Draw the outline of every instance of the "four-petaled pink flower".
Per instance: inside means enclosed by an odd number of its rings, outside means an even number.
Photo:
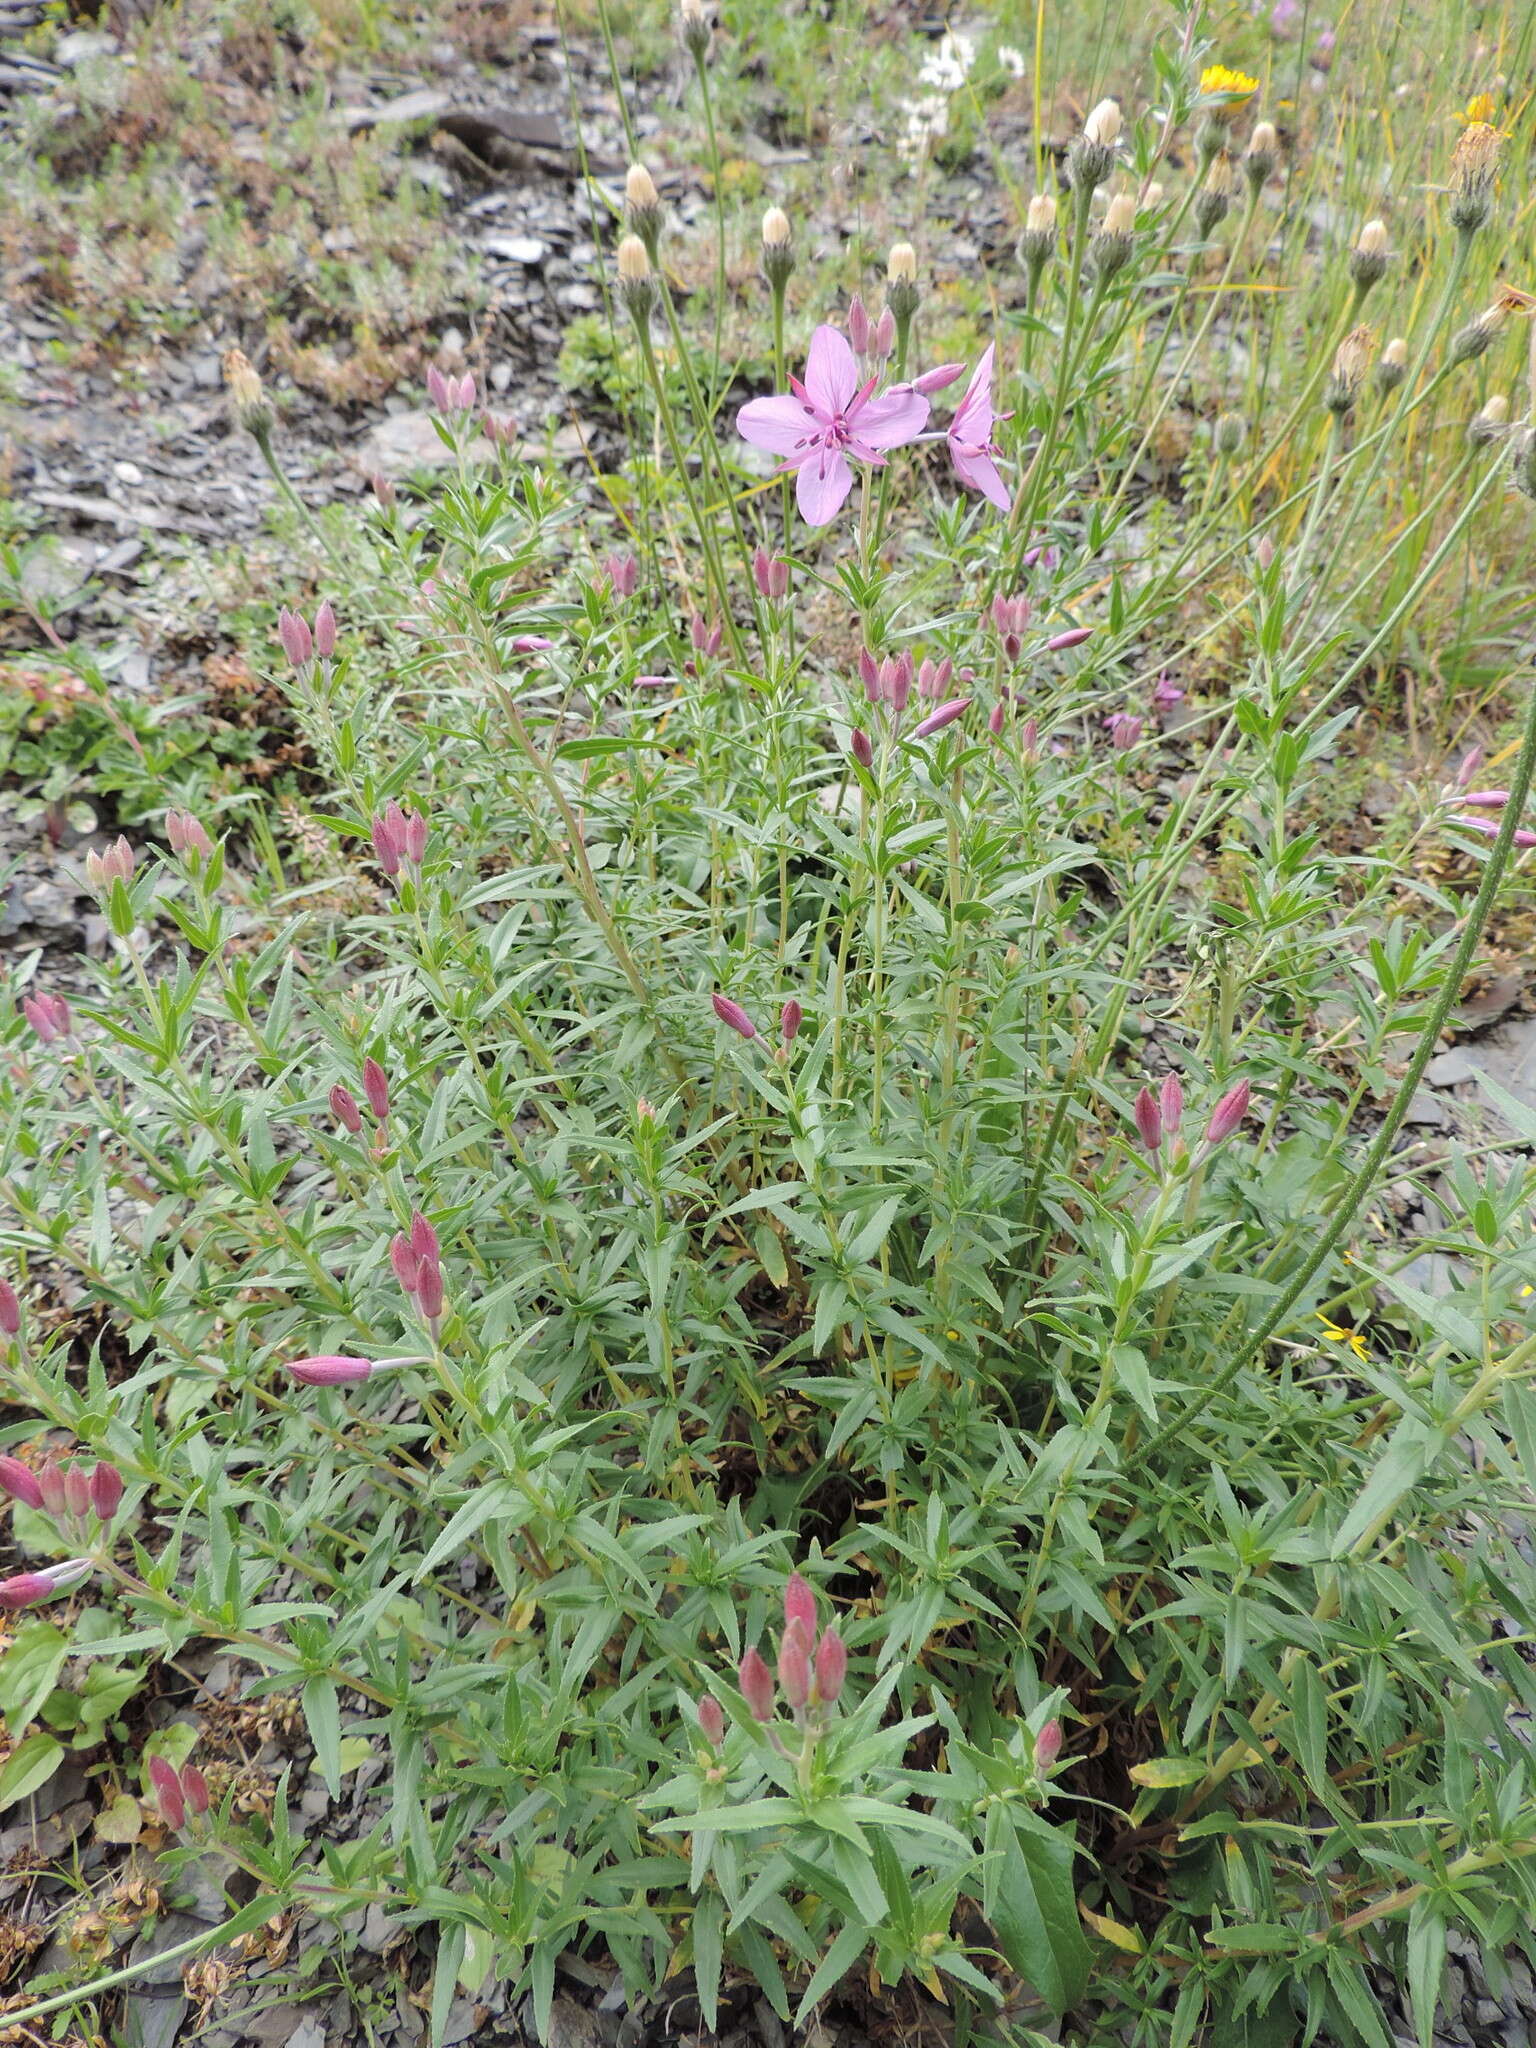
[[[955,473],[965,485],[980,492],[999,509],[1006,512],[1011,508],[1011,497],[996,468],[994,459],[1000,452],[992,436],[995,422],[1010,415],[994,413],[991,391],[996,344],[989,344],[977,365],[947,430],[947,439]]]
[[[897,387],[875,397],[875,377],[860,385],[853,350],[841,332],[821,324],[811,339],[804,381],[791,377],[791,393],[750,401],[737,414],[737,430],[744,439],[783,457],[782,470],[796,472],[796,495],[800,513],[813,528],[825,525],[837,514],[853,487],[850,459],[881,467],[887,450],[909,443],[921,434],[930,412],[928,398],[910,387]]]

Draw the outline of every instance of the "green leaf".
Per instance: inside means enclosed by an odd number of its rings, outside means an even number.
[[[339,1799],[341,1791],[341,1738],[338,1694],[334,1681],[328,1675],[320,1674],[310,1678],[304,1685],[301,1698],[304,1715],[319,1766],[331,1797]]]
[[[1433,2048],[1435,2016],[1444,1977],[1447,1942],[1445,1924],[1439,1916],[1432,1898],[1421,1897],[1412,1908],[1407,1940],[1407,1973],[1411,2007],[1420,2048]]]
[[[1202,1759],[1165,1757],[1148,1760],[1131,1768],[1129,1774],[1135,1783],[1150,1789],[1168,1789],[1186,1786],[1197,1783],[1207,1774],[1208,1766]]]
[[[1059,2015],[1074,2005],[1088,1981],[1092,1955],[1079,1920],[1073,1876],[1074,1845],[1070,1836],[1022,1808],[996,1801],[987,1812],[982,1910],[995,1931],[1003,1957]]]
[[[70,1637],[53,1623],[34,1618],[23,1623],[6,1647],[0,1666],[0,1709],[13,1736],[25,1730],[51,1690],[70,1651]]]
[[[718,1891],[708,1890],[700,1896],[695,1906],[691,1927],[694,1975],[705,2031],[714,2036],[718,2027],[718,1999],[723,1957],[723,1902]]]
[[[11,1753],[0,1772],[0,1810],[4,1810],[34,1793],[52,1777],[65,1755],[65,1746],[51,1736],[38,1732],[24,1738]]]
[[[1311,1661],[1303,1656],[1294,1668],[1290,1681],[1290,1700],[1292,1712],[1292,1751],[1310,1788],[1320,1794],[1327,1780],[1327,1704],[1325,1690]]]
[[[1378,1521],[1390,1516],[1397,1506],[1423,1479],[1441,1445],[1439,1440],[1428,1438],[1420,1421],[1407,1417],[1399,1426],[1335,1534],[1329,1553],[1333,1560],[1344,1560]]]

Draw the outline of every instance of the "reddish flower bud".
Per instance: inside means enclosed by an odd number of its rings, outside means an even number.
[[[923,739],[943,729],[961,717],[973,701],[970,696],[950,700],[938,707],[921,721],[913,730],[913,739]]]
[[[196,1767],[188,1765],[181,1772],[181,1785],[188,1808],[194,1816],[200,1817],[210,1809],[210,1795],[204,1774]]]
[[[437,1233],[427,1217],[419,1210],[413,1210],[409,1236],[410,1248],[419,1263],[437,1265],[440,1260],[440,1246]]]
[[[1034,1740],[1034,1759],[1037,1770],[1043,1772],[1049,1770],[1060,1753],[1063,1739],[1063,1732],[1059,1721],[1052,1719],[1043,1725]]]
[[[867,311],[860,296],[855,295],[850,302],[847,319],[848,339],[856,354],[863,355],[868,353],[871,339],[871,325]]]
[[[790,1708],[795,1711],[802,1710],[809,1700],[812,1681],[810,1635],[799,1619],[786,1626],[780,1641],[777,1668],[779,1685]]]
[[[847,1649],[835,1627],[829,1627],[823,1634],[817,1647],[815,1658],[815,1687],[818,1698],[824,1704],[833,1705],[839,1697],[845,1681],[848,1662]]]
[[[1250,1100],[1250,1084],[1246,1079],[1239,1082],[1222,1097],[1213,1111],[1206,1135],[1206,1144],[1213,1149],[1222,1143],[1236,1131],[1244,1120]]]
[[[546,651],[554,647],[555,643],[552,639],[536,634],[524,634],[514,638],[512,645],[514,653],[526,655]]]
[[[36,1477],[20,1460],[7,1455],[0,1457],[0,1490],[14,1500],[33,1510],[42,1510],[43,1496]]]
[[[738,1684],[751,1714],[759,1723],[766,1723],[774,1717],[775,1691],[773,1678],[759,1652],[753,1647],[745,1653],[738,1667]]]
[[[43,991],[24,998],[22,1006],[25,1017],[41,1041],[46,1044],[71,1037],[73,1032],[72,1018],[69,1003],[63,998]]]
[[[414,1295],[418,1285],[419,1262],[408,1238],[402,1233],[398,1233],[392,1238],[389,1249],[390,1261],[396,1277],[405,1293]]]
[[[44,1463],[37,1475],[44,1508],[51,1515],[61,1515],[66,1510],[66,1485],[64,1471],[56,1458],[50,1457]]]
[[[376,814],[370,822],[370,834],[376,858],[388,876],[393,877],[400,872],[402,848],[396,841],[386,818],[381,814]]]
[[[713,1008],[718,1019],[746,1040],[754,1039],[757,1035],[757,1028],[741,1005],[717,991],[712,997]]]
[[[1065,650],[1080,645],[1092,636],[1095,629],[1090,627],[1067,629],[1046,641],[1046,650],[1052,652]]]
[[[330,600],[326,599],[322,602],[315,616],[313,638],[315,652],[321,660],[330,661],[334,655],[337,635],[337,624],[335,612]]]
[[[48,1566],[40,1570],[24,1572],[0,1582],[0,1609],[15,1611],[44,1599],[56,1592],[87,1577],[93,1569],[93,1561],[88,1558],[77,1558]]]
[[[423,1261],[418,1268],[415,1294],[419,1311],[427,1324],[435,1326],[442,1316],[445,1296],[444,1282],[441,1268],[434,1262]]]
[[[406,818],[404,846],[405,857],[411,864],[419,869],[423,862],[428,834],[427,820],[420,813],[409,813]]]
[[[947,387],[965,373],[966,365],[960,361],[937,366],[913,379],[911,388],[924,395],[931,395]]]
[[[804,1629],[808,1643],[814,1643],[818,1625],[817,1610],[815,1596],[809,1584],[798,1572],[793,1572],[787,1582],[784,1595],[784,1611],[786,1626],[799,1622]]]
[[[935,702],[942,699],[953,672],[953,663],[951,657],[946,656],[936,663],[927,657],[922,661],[917,674],[917,694],[926,701]]]
[[[1176,1134],[1180,1126],[1184,1103],[1182,1086],[1177,1075],[1171,1072],[1164,1078],[1159,1095],[1159,1108],[1163,1130],[1170,1135]]]
[[[179,1777],[173,1766],[165,1758],[157,1756],[148,1760],[148,1771],[160,1813],[167,1826],[178,1831],[184,1826],[186,1815],[184,1795]]]
[[[1452,821],[1488,837],[1496,837],[1501,827],[1492,820],[1473,815],[1456,814]],[[1517,827],[1512,836],[1513,845],[1522,848],[1536,845],[1536,831]]]
[[[712,1695],[705,1694],[697,1704],[697,1717],[701,1731],[711,1746],[717,1750],[722,1746],[725,1730],[725,1715],[719,1703]]]
[[[792,998],[786,1001],[781,1009],[780,1022],[781,1039],[785,1045],[792,1043],[798,1033],[803,1021],[803,1011],[799,1002]]]
[[[345,1355],[319,1355],[290,1363],[287,1368],[290,1376],[302,1385],[320,1387],[354,1384],[367,1380],[377,1369],[372,1360]]]
[[[869,735],[861,729],[856,728],[850,733],[849,750],[856,762],[868,771],[873,766],[873,748]]]
[[[313,656],[313,639],[308,624],[298,612],[283,606],[278,616],[278,634],[284,652],[293,668],[299,670],[306,666]]]
[[[0,1334],[9,1337],[18,1336],[21,1326],[21,1310],[19,1300],[13,1287],[6,1281],[0,1278]]]
[[[72,1518],[83,1519],[91,1512],[91,1497],[90,1476],[82,1465],[72,1464],[65,1473],[66,1510]]]
[[[390,1105],[388,1081],[383,1069],[377,1061],[370,1057],[365,1059],[362,1069],[362,1083],[367,1102],[375,1118],[382,1123],[388,1116]]]
[[[858,660],[859,674],[867,701],[872,705],[880,702],[880,665],[867,647],[861,648]]]
[[[870,352],[872,359],[883,362],[889,357],[893,350],[896,334],[895,316],[891,307],[885,306],[873,328],[870,340]]]
[[[1457,770],[1455,781],[1458,787],[1465,788],[1477,771],[1483,761],[1484,751],[1482,745],[1474,745],[1464,756]]]
[[[330,1088],[328,1100],[333,1115],[346,1131],[354,1135],[360,1133],[362,1126],[362,1116],[359,1106],[351,1093],[343,1084],[337,1083]]]
[[[1000,699],[989,715],[988,722],[988,731],[995,738],[1001,734],[1006,718],[1006,702]]]
[[[1470,806],[1494,809],[1501,809],[1508,805],[1510,792],[1506,790],[1489,789],[1485,790],[1467,791],[1458,798],[1459,802]]]
[[[91,1506],[97,1518],[104,1523],[111,1522],[120,1505],[124,1494],[124,1481],[116,1468],[107,1462],[99,1461],[90,1477],[89,1488]]]
[[[1135,1101],[1133,1111],[1136,1124],[1143,1143],[1149,1151],[1155,1152],[1161,1147],[1162,1127],[1159,1105],[1148,1087],[1143,1086]]]

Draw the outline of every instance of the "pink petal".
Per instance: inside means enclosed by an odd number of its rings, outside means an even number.
[[[845,336],[832,326],[822,324],[815,331],[810,345],[804,383],[812,404],[830,418],[844,411],[858,390],[859,382],[854,354]]]
[[[854,451],[887,449],[901,446],[915,439],[925,427],[931,409],[928,399],[913,388],[891,390],[865,404],[851,421]]]
[[[818,425],[814,412],[797,398],[786,394],[750,401],[739,410],[736,422],[738,434],[750,443],[782,456],[804,458],[805,450]]]
[[[950,445],[951,460],[956,473],[965,485],[980,492],[1002,512],[1010,511],[1011,497],[991,458],[984,450],[963,447],[951,438]]]
[[[814,459],[804,460],[798,468],[796,494],[800,514],[812,528],[825,525],[834,518],[852,489],[854,474],[841,453],[823,450],[815,451]]]

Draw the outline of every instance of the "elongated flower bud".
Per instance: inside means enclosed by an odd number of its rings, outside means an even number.
[[[1213,431],[1213,439],[1217,454],[1227,460],[1241,451],[1247,432],[1247,426],[1242,414],[1229,411],[1218,415]]]
[[[82,1520],[90,1514],[92,1502],[90,1476],[82,1465],[72,1464],[65,1472],[66,1508],[68,1515],[76,1520]]]
[[[871,334],[871,325],[867,311],[860,295],[855,294],[850,301],[847,316],[847,330],[849,342],[855,353],[861,356],[868,353]]]
[[[818,1623],[815,1595],[807,1581],[796,1571],[787,1581],[784,1596],[784,1613],[786,1626],[799,1622],[805,1631],[808,1642],[815,1643]]]
[[[1229,211],[1234,182],[1231,158],[1218,149],[1209,162],[1205,178],[1194,205],[1194,216],[1201,235],[1208,238]]]
[[[920,721],[913,731],[913,739],[923,739],[943,729],[960,718],[970,706],[973,700],[970,696],[952,699],[939,706]]]
[[[815,1688],[818,1699],[824,1704],[833,1705],[840,1696],[846,1676],[848,1661],[847,1650],[836,1628],[830,1626],[822,1635],[815,1654]]]
[[[1031,291],[1042,267],[1055,252],[1057,245],[1057,205],[1054,196],[1048,193],[1037,193],[1030,199],[1026,216],[1026,225],[1018,245],[1019,260],[1031,277]]]
[[[685,49],[697,64],[702,64],[707,54],[713,31],[713,22],[711,13],[704,0],[679,0],[677,25],[679,37]]]
[[[161,1817],[171,1830],[179,1830],[185,1825],[186,1811],[184,1795],[179,1775],[166,1758],[155,1756],[149,1760],[148,1771]]]
[[[419,1269],[419,1260],[411,1246],[409,1238],[403,1233],[396,1233],[391,1240],[389,1250],[390,1262],[396,1278],[406,1295],[414,1296],[417,1289]]]
[[[1472,122],[1464,129],[1455,147],[1451,168],[1451,196],[1449,214],[1452,223],[1465,238],[1486,224],[1491,215],[1493,189],[1502,139],[1497,129],[1487,122]]]
[[[57,995],[46,992],[39,992],[23,998],[22,1008],[27,1021],[42,1043],[49,1044],[59,1040],[68,1040],[73,1034],[72,1015],[68,1001]]]
[[[6,1455],[0,1457],[0,1490],[12,1499],[33,1510],[41,1511],[44,1505],[42,1491],[34,1474],[19,1459]]]
[[[290,1376],[302,1385],[320,1387],[355,1384],[367,1380],[377,1369],[375,1362],[364,1358],[344,1355],[318,1355],[290,1363],[287,1368]]]
[[[856,762],[867,771],[873,768],[873,748],[869,734],[862,729],[856,728],[850,733],[849,750]]]
[[[803,1019],[803,1010],[799,1002],[790,997],[782,1006],[780,1018],[780,1033],[782,1042],[787,1046],[792,1043],[800,1030]]]
[[[773,1677],[758,1651],[753,1647],[745,1653],[738,1667],[738,1684],[750,1712],[758,1722],[765,1723],[773,1719],[775,1704],[775,1689]]]
[[[712,1004],[717,1018],[744,1039],[751,1040],[757,1036],[757,1028],[742,1006],[719,992],[712,995]]]
[[[7,1337],[14,1337],[19,1334],[21,1326],[21,1310],[19,1300],[14,1289],[8,1281],[0,1278],[0,1333]]]
[[[438,1236],[429,1219],[419,1210],[414,1210],[412,1217],[409,1239],[412,1252],[419,1261],[435,1264],[440,1261],[440,1246]]]
[[[1092,637],[1095,629],[1091,627],[1080,627],[1065,630],[1049,638],[1046,643],[1046,651],[1052,652],[1064,651],[1082,644]]]
[[[1510,791],[1497,789],[1466,791],[1457,798],[1460,803],[1470,806],[1494,809],[1501,809],[1508,805]]]
[[[1159,1104],[1148,1087],[1144,1085],[1135,1100],[1133,1107],[1134,1118],[1142,1142],[1150,1152],[1156,1153],[1161,1146],[1162,1126]]]
[[[1247,1112],[1251,1091],[1249,1082],[1245,1079],[1233,1086],[1220,1100],[1213,1111],[1206,1135],[1207,1146],[1213,1149],[1221,1144],[1239,1128]]]
[[[328,1100],[333,1115],[346,1131],[355,1135],[362,1131],[362,1116],[359,1106],[350,1091],[342,1083],[335,1083],[330,1090]]]
[[[278,635],[284,652],[291,666],[297,671],[302,670],[313,657],[313,640],[309,626],[300,613],[283,606],[278,615]]]
[[[371,1057],[364,1060],[362,1071],[362,1083],[368,1104],[375,1118],[382,1122],[388,1117],[390,1106],[390,1096],[387,1078],[380,1064]]]
[[[1496,837],[1502,828],[1494,820],[1476,815],[1454,814],[1452,821],[1487,837]],[[1512,836],[1512,844],[1521,849],[1536,846],[1536,832],[1526,828],[1517,828]]]
[[[1110,199],[1101,228],[1092,241],[1090,252],[1095,275],[1108,280],[1125,267],[1133,254],[1136,211],[1134,198],[1128,193],[1119,193]]]
[[[1037,1770],[1048,1772],[1061,1752],[1063,1733],[1059,1720],[1052,1719],[1046,1722],[1035,1737],[1034,1746],[1034,1759]]]
[[[415,1296],[419,1312],[427,1323],[435,1328],[443,1313],[445,1297],[445,1287],[441,1267],[434,1261],[422,1260],[418,1266]]]
[[[201,1817],[210,1809],[210,1794],[204,1774],[195,1766],[188,1765],[183,1768],[181,1775],[181,1785],[188,1809],[196,1817]]]
[[[1182,1086],[1177,1074],[1170,1072],[1164,1079],[1160,1089],[1158,1105],[1163,1131],[1171,1136],[1177,1133],[1181,1124],[1184,1102]]]
[[[59,1515],[66,1511],[66,1481],[64,1471],[56,1458],[50,1457],[44,1463],[37,1476],[45,1510],[51,1515]]]
[[[76,1558],[51,1565],[36,1571],[23,1572],[0,1582],[0,1609],[15,1611],[49,1597],[56,1592],[81,1581],[94,1569],[93,1559]]]
[[[620,242],[617,253],[619,293],[637,326],[645,328],[657,293],[650,260],[643,241],[636,235],[628,234]]]
[[[699,1699],[696,1710],[700,1729],[709,1745],[717,1750],[722,1746],[725,1730],[725,1715],[719,1703],[712,1695],[706,1694]]]
[[[321,660],[330,661],[334,656],[337,639],[337,624],[336,615],[330,600],[326,599],[321,604],[315,616],[313,640],[315,653]]]
[[[90,1503],[95,1516],[103,1523],[109,1523],[117,1512],[124,1494],[124,1481],[117,1469],[103,1460],[97,1464],[90,1477],[89,1487]]]
[[[1335,354],[1332,372],[1325,390],[1324,401],[1329,410],[1339,416],[1352,410],[1368,367],[1373,341],[1371,330],[1364,326],[1357,326],[1344,336]]]
[[[920,302],[915,251],[911,243],[902,240],[891,247],[888,257],[886,290],[887,304],[900,335],[904,338]]]
[[[225,353],[222,360],[222,370],[231,408],[241,429],[263,444],[269,438],[273,423],[273,411],[265,396],[260,376],[242,351],[233,348]]]
[[[812,1679],[810,1637],[804,1626],[797,1620],[787,1626],[780,1640],[777,1669],[779,1687],[792,1711],[799,1712],[809,1701]]]

